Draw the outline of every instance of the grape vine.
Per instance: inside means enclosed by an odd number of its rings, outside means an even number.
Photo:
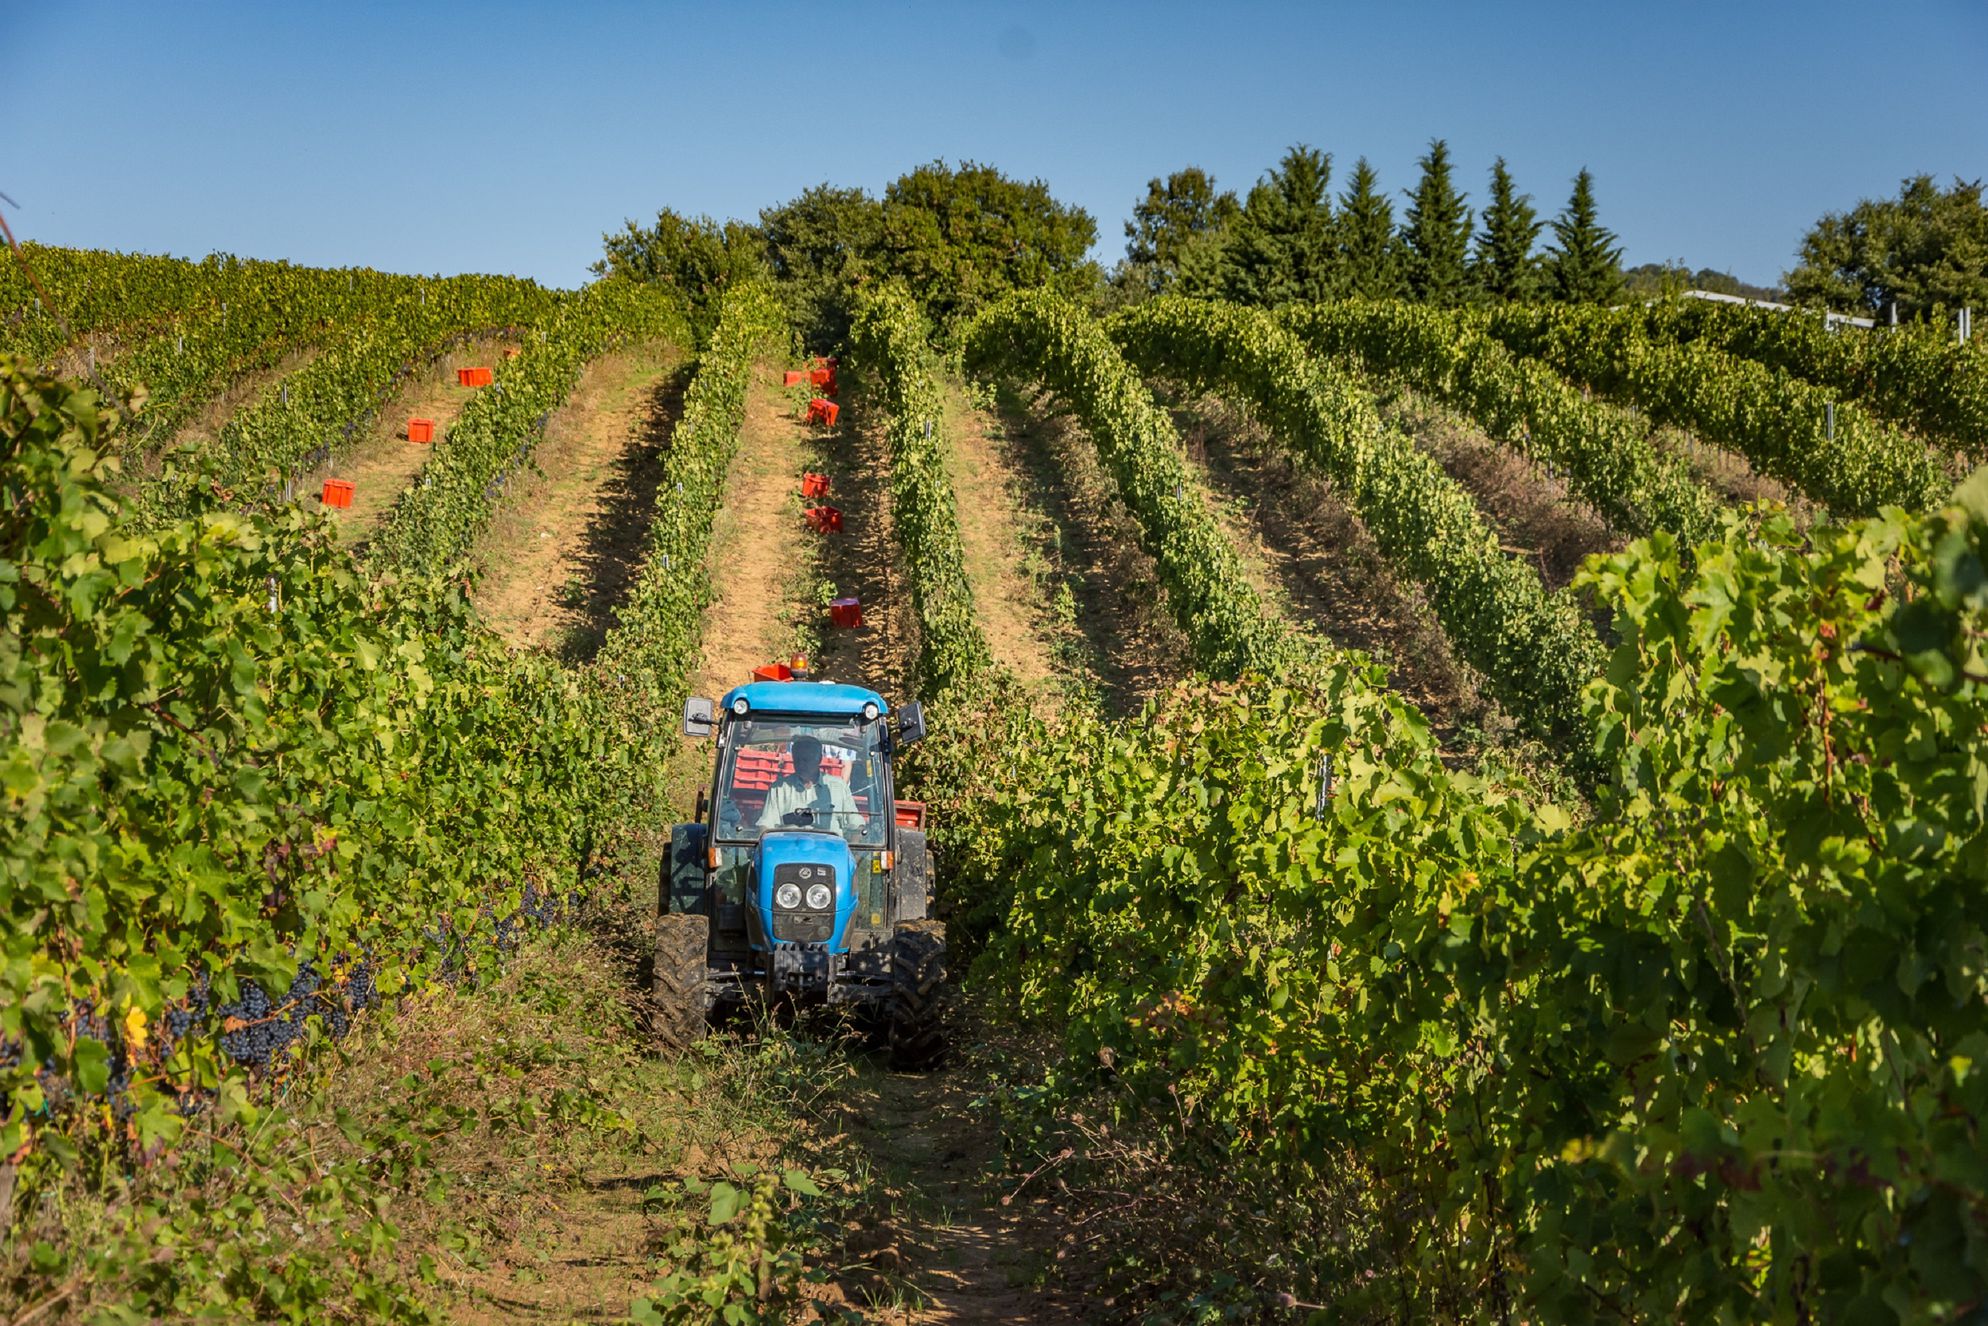
[[[1606,654],[1572,599],[1547,593],[1536,572],[1503,552],[1470,495],[1410,440],[1383,426],[1369,398],[1316,363],[1294,335],[1261,310],[1178,299],[1160,299],[1113,319],[1110,333],[1139,368],[1237,400],[1259,418],[1276,438],[1339,487],[1383,552],[1408,577],[1423,587],[1450,641],[1529,730],[1567,754],[1577,768],[1587,768],[1590,740],[1580,706],[1580,692],[1600,671]]]
[[[1281,320],[1318,354],[1359,356],[1369,372],[1400,381],[1468,416],[1488,436],[1564,473],[1570,488],[1617,528],[1633,535],[1665,529],[1690,545],[1716,526],[1717,502],[1680,459],[1657,450],[1637,422],[1617,409],[1590,401],[1543,365],[1516,356],[1486,333],[1479,318],[1409,303],[1348,303],[1286,309]]]
[[[1871,514],[1887,504],[1922,509],[1941,500],[1952,484],[1923,443],[1874,421],[1856,406],[1778,371],[1704,345],[1660,340],[1610,310],[1580,308],[1542,309],[1513,307],[1492,314],[1489,331],[1517,353],[1539,359],[1594,390],[1741,455],[1764,474],[1782,480],[1835,513]]]
[[[1189,470],[1174,429],[1096,320],[1060,296],[1038,292],[1010,296],[979,315],[962,336],[967,368],[1039,381],[1074,409],[1114,478],[1118,494],[1139,522],[1142,546],[1156,563],[1174,615],[1202,667],[1219,677],[1233,677],[1250,670],[1266,671],[1316,648],[1321,642],[1305,640],[1270,614],[1251,586],[1239,554],[1210,511],[1199,484]]]
[[[877,290],[858,304],[851,332],[851,356],[885,415],[891,474],[892,525],[904,557],[920,632],[916,673],[935,692],[947,691],[981,673],[992,659],[977,620],[972,590],[965,571],[953,487],[945,462],[944,412],[926,322],[906,292],[894,286]]]

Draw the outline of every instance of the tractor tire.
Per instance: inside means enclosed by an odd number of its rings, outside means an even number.
[[[674,913],[657,917],[654,971],[652,982],[652,1029],[660,1048],[681,1053],[699,1041],[708,1033],[710,1005],[707,981],[710,919],[702,914]]]
[[[946,945],[944,924],[934,920],[911,920],[896,925],[892,943],[892,984],[888,1006],[888,1034],[892,1067],[907,1071],[924,1071],[937,1067],[944,1057],[946,1046],[943,1024],[946,970]]]

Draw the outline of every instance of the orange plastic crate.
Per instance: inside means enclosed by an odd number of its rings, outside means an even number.
[[[806,518],[811,527],[820,533],[843,532],[843,516],[840,510],[832,506],[823,505],[818,507],[810,508],[806,511]]]
[[[354,493],[354,484],[350,481],[335,479],[327,479],[324,484],[321,496],[322,505],[335,508],[350,508]]]
[[[830,483],[829,476],[809,471],[804,472],[801,491],[802,496],[812,498],[826,496],[829,490]]]
[[[801,384],[807,380],[808,374],[802,371],[789,370],[783,373],[783,386],[789,387]]]
[[[493,371],[489,366],[464,367],[457,370],[459,385],[467,387],[478,387],[491,385],[493,381]]]
[[[434,421],[426,418],[410,418],[407,427],[407,438],[412,443],[432,443],[433,439]]]
[[[830,622],[835,627],[845,629],[857,628],[863,626],[863,618],[859,598],[849,597],[833,600],[829,606]]]
[[[899,827],[921,829],[925,826],[926,814],[926,802],[898,799],[894,803],[895,824]]]
[[[753,681],[789,681],[793,679],[793,673],[790,667],[782,662],[754,668],[751,673]]]

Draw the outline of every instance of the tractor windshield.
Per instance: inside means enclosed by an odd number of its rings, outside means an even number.
[[[753,841],[770,828],[816,828],[838,832],[853,846],[883,847],[892,812],[879,742],[884,723],[857,719],[748,717],[729,723],[718,778],[717,835],[720,840]]]

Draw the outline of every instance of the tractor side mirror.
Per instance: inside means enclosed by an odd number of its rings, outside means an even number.
[[[898,745],[908,745],[923,739],[928,733],[921,703],[911,702],[902,707],[899,712]]]
[[[708,737],[714,733],[716,724],[715,705],[711,699],[700,697],[691,697],[685,701],[682,728],[684,735],[692,737]]]

